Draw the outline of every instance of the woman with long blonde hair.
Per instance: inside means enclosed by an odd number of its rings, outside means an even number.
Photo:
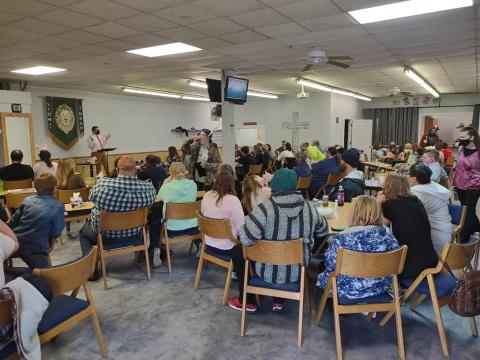
[[[241,203],[244,209],[247,214],[254,210],[259,204],[269,199],[271,195],[271,188],[266,185],[264,179],[256,175],[247,175],[243,181],[242,186],[242,191],[243,195]]]
[[[73,159],[67,157],[67,159],[58,160],[58,164],[56,172],[57,188],[63,190],[73,190],[82,188],[86,187],[84,179],[80,176],[82,175],[75,174],[75,163]]]
[[[389,228],[384,226],[382,212],[380,206],[374,197],[366,195],[362,195],[353,199],[349,228],[333,236],[333,241],[329,246],[325,254],[325,271],[319,275],[317,285],[321,288],[325,288],[327,284],[330,272],[335,272],[337,252],[340,247],[351,250],[368,253],[387,252],[397,249],[400,246]],[[341,275],[337,279],[337,283],[338,293],[340,297],[351,299],[357,299],[386,294],[387,296],[391,288],[391,282],[388,277],[377,279],[358,278]]]

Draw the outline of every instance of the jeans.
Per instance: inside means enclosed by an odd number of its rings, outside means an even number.
[[[243,298],[243,292],[245,277],[244,279],[245,267],[245,260],[243,256],[242,244],[236,244],[232,249],[232,260],[234,267],[234,271],[236,272],[237,276],[239,295],[239,299],[242,304]],[[247,304],[255,304],[255,298],[254,294],[248,294],[246,299]]]
[[[30,269],[41,268],[46,268],[50,267],[50,265],[48,261],[48,253],[33,253],[29,251],[24,248],[20,247],[18,251],[15,256],[21,258],[27,265]]]
[[[480,190],[464,190],[456,189],[457,194],[462,206],[467,206],[467,211],[465,220],[465,224],[460,234],[461,243],[465,243],[469,241],[470,237],[474,232],[479,231],[480,222],[476,214],[476,207],[478,200],[480,196]]]

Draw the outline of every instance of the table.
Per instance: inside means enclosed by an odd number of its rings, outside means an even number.
[[[349,227],[350,217],[352,206],[352,205],[353,204],[345,202],[344,206],[339,206],[338,209],[338,218],[334,219],[327,219],[327,222],[329,226],[329,232],[332,233],[339,232],[331,229],[334,228],[339,228],[344,229]],[[333,208],[334,206],[334,202],[329,202],[329,208]]]
[[[203,199],[204,195],[205,195],[205,191],[197,191],[197,200]]]
[[[81,220],[88,219],[90,216],[91,211],[94,206],[93,202],[87,201],[89,202],[83,202],[81,205],[73,207],[70,203],[64,205],[65,209],[65,219],[68,223],[69,222],[77,220]]]
[[[366,166],[371,167],[377,169],[389,170],[393,170],[393,166],[390,164],[379,162],[372,162],[362,161],[362,163]]]

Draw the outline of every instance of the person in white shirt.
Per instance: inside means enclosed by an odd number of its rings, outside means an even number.
[[[418,197],[424,206],[430,223],[431,233],[431,237],[435,250],[440,253],[444,245],[451,242],[453,229],[452,220],[448,209],[448,205],[450,197],[450,190],[439,184],[431,180],[432,171],[426,164],[417,164],[411,167],[409,180],[411,186],[410,190],[412,194]]]
[[[285,166],[286,160],[284,159],[289,158],[295,158],[295,154],[293,153],[292,148],[290,143],[286,142],[286,143],[282,145],[283,149],[283,150],[279,155],[277,158],[277,161],[281,163],[282,166]]]
[[[100,135],[100,130],[98,126],[92,126],[92,135],[88,137],[87,141],[89,149],[91,150],[91,156],[96,158],[96,170],[97,176],[101,171],[102,164],[105,171],[105,176],[109,176],[109,171],[107,154],[104,150],[109,139],[112,135]]]
[[[43,144],[40,148],[39,155],[40,161],[33,166],[34,176],[35,179],[40,175],[44,173],[48,173],[55,176],[58,167],[58,163],[51,160],[51,154],[46,148]]]
[[[5,260],[6,260],[18,250],[19,244],[17,238],[13,232],[4,222],[0,220],[0,287],[3,287],[5,284],[5,278],[3,266]]]

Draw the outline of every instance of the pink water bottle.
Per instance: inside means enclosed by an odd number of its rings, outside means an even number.
[[[337,192],[337,198],[338,206],[343,206],[345,201],[344,195],[344,191],[342,186],[340,185]]]

